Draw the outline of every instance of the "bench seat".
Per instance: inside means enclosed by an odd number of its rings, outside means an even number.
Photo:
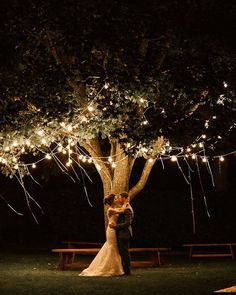
[[[54,253],[59,253],[59,264],[58,268],[61,270],[65,270],[69,268],[80,267],[85,267],[85,264],[77,263],[73,260],[75,260],[75,256],[76,254],[83,255],[92,255],[94,256],[99,252],[100,248],[78,248],[70,249],[72,248],[68,248],[66,249],[52,249],[53,254]],[[167,251],[171,250],[169,249],[171,248],[130,248],[129,251],[132,255],[132,253],[147,254],[149,259],[141,261],[139,260],[131,260],[131,266],[136,267],[156,267],[161,266],[162,262],[161,261],[160,252]]]

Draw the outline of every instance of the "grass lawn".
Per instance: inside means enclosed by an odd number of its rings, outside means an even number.
[[[197,295],[212,294],[213,291],[222,288],[229,287],[236,284],[236,262],[225,258],[214,259],[194,260],[190,261],[185,257],[169,256],[165,256],[165,265],[160,268],[156,268],[134,269],[131,277],[78,277],[79,270],[57,271],[58,256],[55,254],[45,253],[12,253],[2,252],[0,255],[0,295],[21,295],[25,294],[34,295],[42,294],[55,295],[67,295],[74,294],[78,295],[85,294],[91,295],[102,294],[112,294],[110,295],[122,294],[137,295],[135,294],[179,295]]]

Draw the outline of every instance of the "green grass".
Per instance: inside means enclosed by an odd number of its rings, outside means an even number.
[[[16,253],[0,253],[0,295],[21,295],[25,294],[34,295],[42,294],[55,295],[70,295],[74,294],[78,295],[85,294],[91,295],[102,294],[109,294],[113,295],[120,294],[125,294],[134,295],[138,294],[177,295],[197,295],[212,294],[213,291],[221,288],[228,287],[236,284],[236,262],[229,259],[223,259],[211,260],[207,259],[190,261],[183,257],[179,257],[171,256],[165,257],[165,265],[160,268],[156,268],[134,269],[131,277],[91,277],[78,277],[79,270],[57,271],[57,264],[58,257],[54,254],[30,253],[32,254]]]

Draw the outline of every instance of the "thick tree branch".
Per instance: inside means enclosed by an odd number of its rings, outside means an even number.
[[[143,189],[146,184],[151,171],[156,161],[156,159],[152,159],[152,161],[149,160],[151,159],[147,159],[145,164],[141,175],[139,180],[129,191],[129,196],[131,200]]]

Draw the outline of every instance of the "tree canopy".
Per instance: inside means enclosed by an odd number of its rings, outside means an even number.
[[[233,151],[235,144],[236,108],[235,93],[236,59],[233,43],[235,26],[233,21],[235,16],[235,6],[231,1],[221,2],[208,0],[202,1],[140,1],[90,1],[37,1],[32,0],[23,2],[11,1],[2,6],[1,46],[0,55],[0,156],[2,173],[13,176],[18,173],[22,176],[29,173],[29,167],[34,168],[34,162],[41,161],[40,154],[50,159],[55,151],[64,152],[68,157],[68,166],[73,162],[73,154],[80,156],[80,160],[94,161],[85,151],[86,145],[95,139],[105,143],[118,142],[126,155],[135,158],[143,156],[147,159],[174,156],[182,157],[199,155],[204,158],[206,149],[208,155],[216,156]],[[105,152],[102,156],[107,158],[107,163],[116,166],[116,162]],[[27,153],[33,153],[37,160],[27,162]],[[100,168],[99,161],[95,161],[98,170]],[[79,147],[73,152],[73,146]]]

